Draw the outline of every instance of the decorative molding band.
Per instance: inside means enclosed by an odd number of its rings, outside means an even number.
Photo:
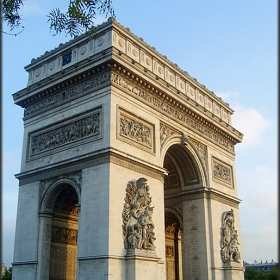
[[[163,182],[164,180],[164,176],[163,172],[158,171],[154,170],[153,169],[135,161],[130,159],[128,159],[122,156],[112,154],[110,158],[110,161],[115,164],[119,165],[128,169],[135,171],[139,173],[153,178],[159,180]]]
[[[59,164],[51,164],[45,167],[37,168],[33,170],[29,170],[15,175],[19,182],[19,186],[24,185],[32,182],[39,181],[48,180],[49,178],[53,178],[61,176],[67,172],[68,174],[77,172],[79,170],[106,163],[111,162],[140,173],[141,174],[154,178],[162,182],[164,181],[164,174],[165,170],[158,166],[150,164],[150,163],[136,157],[126,154],[121,153],[117,150],[113,150],[109,148],[104,148],[88,154],[81,157],[77,159],[68,159],[63,161]]]
[[[53,108],[62,105],[62,104],[73,100],[85,95],[98,89],[106,86],[110,84],[111,76],[111,72],[107,72],[98,75],[79,84],[73,86],[69,88],[47,97],[33,104],[26,107],[24,111],[24,119],[26,119]],[[42,96],[45,95],[42,92]]]
[[[117,120],[118,120],[117,129],[117,138],[123,141],[136,146],[141,149],[145,150],[151,153],[155,153],[155,125],[150,123],[147,121],[119,107],[117,111],[118,111],[118,115]]]
[[[25,265],[34,265],[38,264],[38,261],[24,261],[20,262],[14,262],[13,261],[12,266]]]
[[[212,157],[212,166],[213,180],[219,183],[221,183],[231,188],[234,188],[233,181],[232,171],[232,167],[229,165],[214,157]]]
[[[241,200],[237,198],[221,192],[214,189],[198,188],[200,189],[196,189],[180,192],[175,195],[169,195],[167,203],[170,205],[173,201],[177,201],[178,198],[180,202],[186,201],[189,201],[199,199],[211,199],[232,207],[237,209],[239,208],[239,204]]]
[[[99,256],[91,256],[79,257],[77,258],[79,262],[80,261],[96,260],[101,259],[113,259],[124,260],[127,258],[123,256],[107,255],[101,255]]]
[[[225,266],[223,267],[211,267],[211,270],[233,270],[240,271],[244,272],[245,271],[245,267],[239,266],[241,267],[235,266]]]
[[[31,159],[35,156],[40,154],[44,152],[59,148],[78,141],[84,139],[90,138],[91,141],[96,140],[102,137],[102,117],[101,115],[102,111],[102,107],[97,109],[93,110],[89,113],[83,115],[83,117],[75,117],[67,122],[63,121],[37,131],[29,133],[29,147],[28,158]]]
[[[185,108],[185,112],[183,112],[182,106],[176,101],[171,98],[167,97],[166,99],[169,103],[164,100],[155,96],[147,91],[142,89],[140,86],[137,86],[133,83],[119,74],[113,72],[111,77],[111,81],[116,85],[120,87],[139,99],[149,105],[177,121],[181,123],[187,128],[199,134],[222,147],[232,153],[234,153],[234,147],[233,142],[228,140],[220,135],[212,131],[207,125],[203,123],[203,118],[197,116],[198,121],[194,120],[195,113]],[[180,109],[176,109],[176,104],[178,105]],[[166,96],[164,93],[162,97]]]

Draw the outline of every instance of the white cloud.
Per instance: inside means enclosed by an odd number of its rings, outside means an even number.
[[[226,101],[231,98],[235,98],[240,94],[237,92],[230,91],[226,92],[217,93],[215,94],[223,99],[223,101],[227,102]]]
[[[263,135],[267,128],[270,124],[270,121],[265,119],[256,109],[252,108],[245,108],[237,104],[234,108],[235,112],[232,116],[232,121],[233,127],[237,127],[240,132],[244,134],[243,140],[242,143],[242,147],[255,144],[259,144]]]

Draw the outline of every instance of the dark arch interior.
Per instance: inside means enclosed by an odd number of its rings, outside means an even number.
[[[64,184],[66,185],[61,186],[61,190],[58,194],[55,200],[53,210],[54,214],[56,214],[66,216],[78,216],[78,206],[77,208],[78,200],[78,196],[75,189],[70,185],[68,184]]]
[[[183,185],[184,186],[195,184],[199,183],[199,176],[193,159],[187,151],[183,145],[175,144],[169,148],[166,154],[163,167],[167,170],[169,176],[165,176],[164,187],[165,191],[177,189],[181,189]]]

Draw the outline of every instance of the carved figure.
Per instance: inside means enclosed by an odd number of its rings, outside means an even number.
[[[149,189],[150,189],[147,183],[147,179],[143,178],[139,178],[136,182],[131,181],[127,184],[125,202],[122,215],[123,219],[123,225],[124,245],[125,249],[133,249],[135,248],[149,250],[155,250],[154,240],[156,240],[154,231],[154,224],[152,220],[153,207],[150,206],[151,200]]]
[[[221,257],[223,262],[225,263],[229,261],[238,262],[239,264],[240,260],[240,254],[238,246],[239,245],[238,241],[238,237],[237,230],[235,230],[234,223],[234,214],[232,208],[231,210],[223,213],[222,217],[221,238]]]

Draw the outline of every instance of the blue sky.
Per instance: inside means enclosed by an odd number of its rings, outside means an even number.
[[[277,173],[277,100],[277,1],[248,0],[244,1],[207,0],[139,1],[123,1],[113,0],[117,21],[132,31],[137,37],[142,37],[144,41],[199,81],[230,105],[235,111],[232,117],[233,126],[244,134],[243,143],[236,145],[236,169],[238,196],[243,201],[240,205],[241,239],[242,243],[243,259],[248,262],[278,260],[277,215],[278,200]],[[23,135],[23,109],[13,104],[12,94],[26,87],[28,76],[23,67],[30,63],[31,59],[37,57],[69,40],[64,34],[53,37],[50,32],[46,16],[52,7],[66,8],[68,1],[43,1],[27,0],[22,10],[24,30],[19,36],[3,35],[3,62],[2,131],[3,135],[2,158],[2,173],[3,177],[2,196],[2,237],[3,241],[2,260],[9,267],[12,261],[18,190],[18,182],[13,176],[20,171],[20,165]],[[105,19],[99,16],[95,23],[102,23]]]

